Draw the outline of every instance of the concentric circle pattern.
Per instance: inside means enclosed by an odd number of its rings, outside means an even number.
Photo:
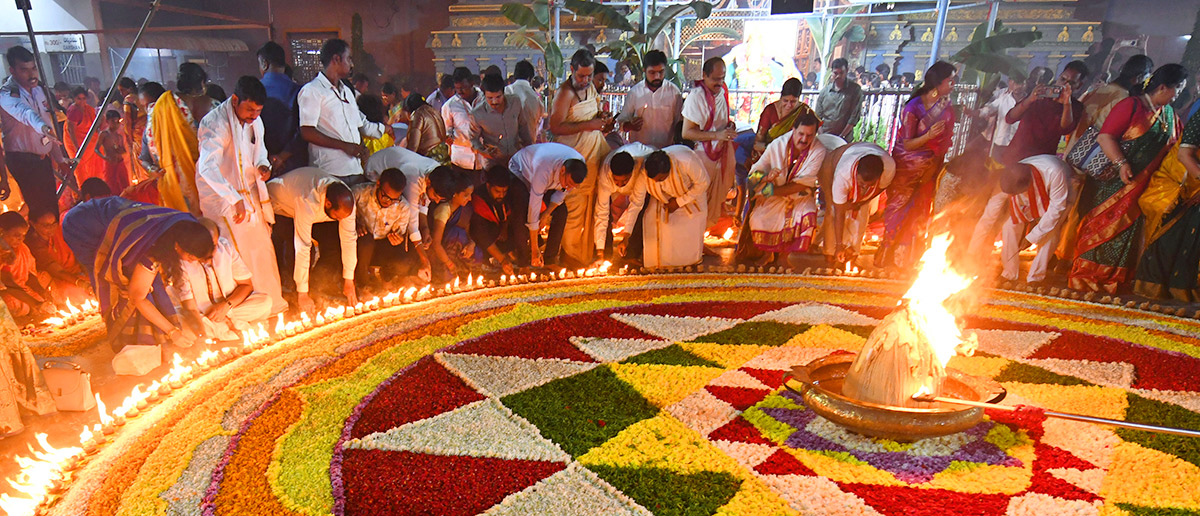
[[[129,424],[81,470],[51,513],[64,515],[239,514],[530,514],[771,515],[775,514],[924,515],[1174,514],[1200,510],[1200,444],[1186,439],[1046,418],[1036,411],[988,411],[984,422],[961,434],[909,443],[863,438],[817,417],[780,386],[783,371],[829,353],[858,350],[875,324],[895,306],[904,284],[865,279],[700,274],[601,278],[484,290],[378,311],[281,341],[202,376]],[[980,354],[954,358],[951,367],[1000,381],[1010,393],[1004,403],[1200,429],[1200,327],[1194,321],[1059,299],[998,292],[966,322],[980,337]]]

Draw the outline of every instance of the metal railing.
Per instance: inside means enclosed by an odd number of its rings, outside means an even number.
[[[899,114],[911,94],[911,89],[886,88],[882,89],[864,89],[860,118],[853,131],[852,141],[871,141],[890,151],[894,146],[899,124]],[[951,97],[957,113],[952,146],[947,159],[957,156],[965,150],[970,128],[973,123],[970,109],[961,109],[965,107],[975,108],[978,98],[978,87],[974,85],[957,85]],[[731,90],[729,95],[735,122],[750,124],[753,128],[762,109],[778,98],[779,91],[749,90]],[[602,95],[611,112],[618,113],[622,110],[629,87],[610,85]],[[811,106],[816,106],[817,92],[807,92],[801,95],[801,100]]]

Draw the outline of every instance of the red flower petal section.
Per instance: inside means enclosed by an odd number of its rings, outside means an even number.
[[[728,403],[733,406],[736,410],[743,411],[747,409],[760,401],[770,393],[769,391],[760,389],[753,389],[741,387],[715,386],[707,386],[706,389],[717,398]]]
[[[746,373],[773,389],[780,388],[783,384],[783,375],[780,371],[749,368],[742,368],[741,371]]]
[[[447,412],[472,402],[485,398],[428,355],[385,385],[364,408],[351,433],[351,438],[358,438],[377,432],[385,431],[409,423]]]
[[[757,444],[773,444],[768,440],[762,436],[761,432],[747,420],[739,415],[731,421],[711,432],[707,437],[711,440],[723,440],[733,442],[737,442]]]
[[[510,494],[518,492],[563,469],[565,465],[561,463],[458,456],[438,456],[406,452],[348,449],[345,453],[342,472],[345,484],[345,515],[382,515],[435,514],[445,516],[479,514],[501,501]]]
[[[963,493],[938,489],[926,489],[892,486],[883,486],[867,484],[838,484],[843,490],[857,495],[882,514],[900,516],[943,516],[947,515],[964,516],[999,516],[1005,514],[1011,497],[1007,495]]]
[[[1114,339],[1060,330],[1062,335],[1033,354],[1032,358],[1052,358],[1096,361],[1101,362],[1124,362],[1135,366],[1134,388],[1169,390],[1200,391],[1200,364],[1200,359],[1183,354],[1161,350]]]
[[[777,475],[787,475],[792,474],[810,476],[816,476],[816,473],[811,470],[792,455],[782,450],[778,450],[764,461],[753,469],[760,474]]]
[[[1063,449],[1039,443],[1035,443],[1035,455],[1036,459],[1033,465],[1034,471],[1040,473],[1048,469],[1061,468],[1071,468],[1083,470],[1093,469],[1097,467],[1086,461]]]
[[[748,319],[764,313],[780,309],[790,305],[787,302],[750,301],[733,303],[721,301],[702,302],[649,305],[622,308],[615,311],[622,313],[632,313],[658,315],[701,317],[716,317],[736,319]]]
[[[569,339],[574,336],[581,336],[601,338],[648,339],[656,338],[609,317],[616,310],[605,310],[535,321],[511,328],[493,332],[471,340],[445,351],[449,353],[473,354],[497,356],[513,356],[532,359],[543,358],[554,358],[588,362],[595,362],[592,358],[570,343]]]

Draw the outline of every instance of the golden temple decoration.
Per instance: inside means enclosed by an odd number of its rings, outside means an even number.
[[[607,36],[605,32],[601,30],[594,39],[594,42],[598,44],[605,44],[607,41]]]
[[[956,27],[951,27],[949,31],[944,38],[945,41],[952,42],[957,42],[959,38]]]
[[[564,46],[573,46],[577,44],[577,42],[570,33],[567,33],[566,37],[563,41]]]
[[[889,41],[901,40],[904,37],[900,28],[900,24],[896,24],[892,30],[889,35]]]
[[[480,47],[484,47],[487,46],[487,42],[483,34],[484,33],[480,33],[478,38],[476,41],[476,46]]]
[[[451,42],[451,47],[458,48],[462,47],[462,42],[459,36],[459,34],[455,33]]]
[[[1085,33],[1081,37],[1081,41],[1090,43],[1095,41],[1095,37],[1093,27],[1089,25]]]
[[[920,39],[923,42],[933,42],[933,33],[932,28],[927,27],[925,32],[922,35]]]
[[[434,34],[430,46],[433,48],[442,48],[443,43],[440,39],[440,35]]]
[[[1069,41],[1069,36],[1070,38],[1069,32],[1067,26],[1063,26],[1062,31],[1058,34],[1057,39],[1058,42],[1065,42]]]

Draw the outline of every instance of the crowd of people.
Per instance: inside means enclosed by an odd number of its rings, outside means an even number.
[[[444,284],[458,277],[588,267],[605,260],[647,267],[681,267],[702,262],[706,234],[737,230],[736,260],[786,265],[792,253],[817,253],[836,266],[857,261],[873,216],[884,225],[874,265],[911,272],[929,240],[936,196],[946,174],[969,167],[978,178],[955,193],[974,228],[961,247],[973,258],[988,257],[1000,232],[1002,278],[1019,280],[1021,248],[1038,246],[1025,281],[1039,283],[1058,265],[1074,289],[1196,300],[1200,217],[1200,116],[1181,121],[1170,104],[1188,81],[1188,72],[1176,64],[1154,68],[1146,56],[1131,58],[1114,81],[1086,92],[1090,72],[1080,60],[1068,63],[1052,85],[1012,80],[977,112],[990,117],[978,167],[946,162],[956,131],[975,131],[958,122],[964,109],[951,103],[958,70],[944,61],[930,66],[901,110],[894,148],[852,140],[865,95],[844,59],[835,60],[813,107],[800,101],[804,85],[798,77],[784,82],[779,99],[764,108],[752,133],[744,139],[732,121],[723,60],[709,58],[687,94],[667,80],[669,61],[663,52],[649,51],[619,113],[602,96],[609,69],[585,48],[571,56],[567,77],[546,93],[530,62],[519,61],[508,78],[495,66],[477,72],[461,67],[442,77],[436,90],[424,96],[386,82],[374,93],[369,77],[354,75],[350,45],[332,38],[320,50],[321,71],[306,85],[293,81],[283,48],[271,41],[257,51],[261,75],[240,77],[227,97],[196,63],[182,64],[172,87],[120,78],[120,97],[108,105],[82,87],[59,96],[40,86],[34,56],[18,45],[5,53],[10,76],[0,89],[0,116],[8,175],[0,190],[8,211],[0,215],[2,295],[14,317],[35,321],[92,295],[98,299],[115,350],[125,345],[236,339],[240,330],[290,308],[312,313],[324,299],[353,304],[364,296],[411,285]],[[77,163],[70,161],[98,116],[102,130]]]

